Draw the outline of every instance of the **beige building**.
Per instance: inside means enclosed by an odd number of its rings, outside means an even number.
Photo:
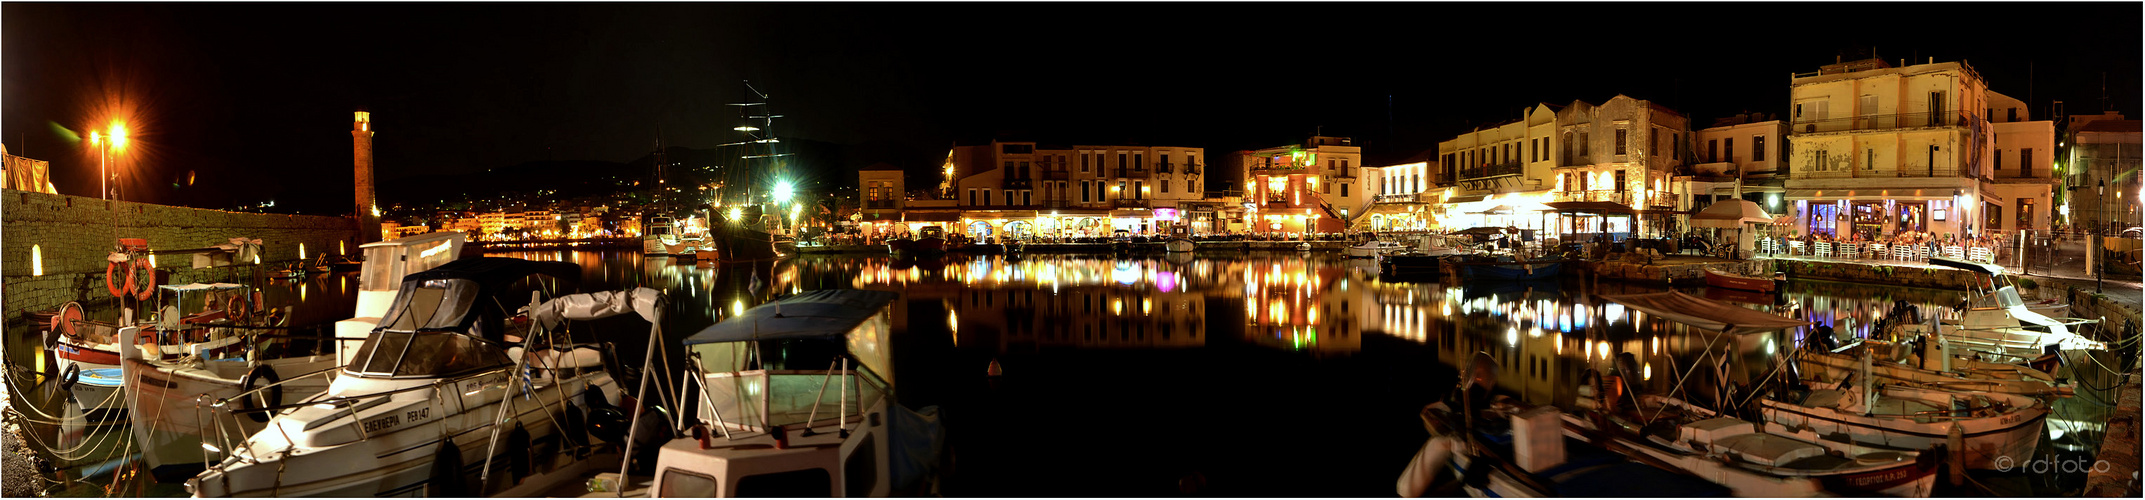
[[[2059,179],[2053,168],[2057,159],[2055,123],[2051,120],[2034,120],[2026,103],[1992,91],[1988,95],[1987,115],[1994,139],[1989,172],[1983,187],[1996,198],[2007,201],[2003,206],[1988,207],[1984,214],[1985,228],[1989,230],[2013,231],[2050,229],[2056,218],[2054,194]]]
[[[1303,144],[1238,152],[1237,156],[1244,174],[1244,223],[1250,231],[1261,233],[1341,232],[1355,216],[1363,215],[1376,195],[1361,188],[1358,175],[1362,165],[1361,150],[1347,137],[1313,136]]]
[[[979,238],[994,236],[1108,236],[1118,229],[1137,234],[1160,234],[1166,227],[1185,221],[1183,205],[1204,199],[1204,148],[1174,146],[1100,145],[1049,146],[1027,141],[993,141],[986,144],[954,146],[940,169],[946,177],[941,191],[961,209],[961,219],[953,231]]]
[[[1555,177],[1552,171],[1557,165],[1553,140],[1558,129],[1557,108],[1547,104],[1537,104],[1521,110],[1521,118],[1478,128],[1438,144],[1440,172],[1436,183],[1444,188],[1439,225],[1446,229],[1462,229],[1485,226],[1512,226],[1541,228],[1541,220],[1533,211],[1546,208],[1543,203],[1554,201]]]
[[[1745,114],[1716,121],[1714,126],[1693,132],[1690,175],[1676,177],[1679,210],[1701,210],[1718,201],[1738,198],[1756,202],[1770,214],[1781,215],[1786,212],[1785,192],[1788,175],[1788,122],[1776,119],[1766,120],[1764,115]]]
[[[1871,237],[1910,232],[1969,235],[2018,227],[2019,213],[2026,212],[2028,224],[2044,227],[2047,199],[2039,182],[2000,183],[1994,167],[1999,133],[2010,137],[2011,157],[2023,160],[2024,150],[2043,148],[2033,136],[2051,128],[2029,122],[1997,128],[1984,114],[1997,107],[1980,74],[1963,62],[1930,63],[1896,67],[1879,58],[1824,65],[1816,72],[1791,75],[1790,143],[1792,152],[1786,197],[1795,220],[1788,232]],[[2036,158],[2025,162],[2045,171],[2046,159]]]
[[[1488,225],[1540,229],[1552,234],[1603,231],[1629,235],[1654,236],[1668,229],[1665,218],[1640,218],[1643,227],[1631,228],[1632,218],[1608,218],[1600,224],[1544,215],[1549,203],[1572,202],[1611,203],[1632,211],[1677,209],[1679,205],[1675,182],[1676,170],[1689,160],[1684,155],[1690,138],[1688,117],[1649,101],[1618,95],[1599,105],[1578,101],[1562,106],[1538,104],[1523,110],[1519,119],[1480,128],[1440,143],[1439,152],[1444,171],[1439,180],[1450,179],[1440,225],[1454,230]]]
[[[1364,215],[1355,219],[1350,229],[1361,231],[1412,231],[1433,229],[1439,224],[1436,215],[1444,191],[1437,181],[1438,167],[1438,150],[1432,149],[1402,160],[1394,165],[1364,168],[1361,174],[1363,189],[1375,193],[1370,206],[1363,210]]]

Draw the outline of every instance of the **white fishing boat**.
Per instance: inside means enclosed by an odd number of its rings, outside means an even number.
[[[1999,456],[2022,463],[2033,457],[2049,407],[2037,398],[2001,393],[1947,391],[1874,383],[1868,355],[1851,379],[1831,379],[1802,375],[1810,390],[1776,390],[1784,396],[1759,399],[1760,411],[1765,420],[1799,430],[1811,430],[1822,436],[1842,436],[1853,443],[1923,451],[1946,443],[1954,428],[1961,434],[1960,445],[1949,448],[1954,457],[1973,469],[1993,469]],[[1810,324],[1730,304],[1673,292],[1604,296],[1605,299],[1648,314],[1700,329],[1734,335],[1762,333]],[[1860,387],[1848,387],[1848,382],[1858,383]]]
[[[1596,398],[1605,394],[1582,392],[1579,405],[1596,410],[1584,416],[1565,414],[1566,424],[1577,431],[1574,435],[1591,442],[1614,443],[1610,446],[1645,460],[1670,466],[1732,489],[1738,497],[1889,496],[1922,498],[1931,495],[1942,455],[1892,447],[1875,446],[1825,439],[1817,433],[1759,424],[1724,416],[1673,397],[1646,394],[1617,406]]]
[[[531,304],[519,314],[505,306],[504,287],[534,274],[577,278],[578,265],[478,256],[405,277],[380,326],[350,353],[324,394],[276,405],[240,409],[238,403],[269,388],[265,387],[217,404],[229,414],[218,422],[264,412],[272,416],[263,429],[240,441],[203,442],[203,449],[228,456],[185,484],[196,497],[255,496],[525,496],[554,487],[558,481],[578,481],[586,469],[618,459],[597,441],[616,443],[627,424],[620,406],[637,407],[619,388],[611,373],[607,344],[574,343],[556,329],[566,319],[592,319],[631,313],[660,326],[661,293],[651,289],[576,294]],[[659,327],[651,326],[649,343],[660,342]]]
[[[1186,226],[1178,225],[1171,228],[1169,236],[1164,245],[1165,253],[1188,253],[1196,250],[1196,242],[1191,238],[1190,229]]]
[[[643,255],[668,256],[691,256],[696,249],[687,248],[673,218],[667,215],[654,215],[649,217],[642,228]]]
[[[241,406],[272,406],[313,396],[327,389],[329,373],[337,366],[330,339],[324,337],[270,333],[240,325],[225,324],[206,328],[211,341],[173,346],[188,351],[179,356],[166,356],[161,335],[124,335],[152,340],[150,344],[121,344],[120,372],[136,445],[153,474],[171,481],[191,476],[201,468],[223,459],[220,453],[208,452],[200,443],[241,439],[262,428],[269,417],[263,413],[216,423],[215,403],[249,391],[259,396],[236,402]],[[248,288],[229,284],[164,285],[167,289],[192,291],[217,290],[246,293]],[[174,307],[158,315],[159,330],[179,330],[183,324]],[[294,378],[291,384],[278,384],[286,377]],[[234,349],[220,349],[217,343]]]
[[[1866,340],[1834,351],[1812,348],[1801,351],[1797,358],[1803,373],[1820,376],[1829,380],[1845,379],[1860,369],[1859,357],[1862,350],[1872,350],[1871,374],[1877,382],[1956,391],[1982,391],[2038,397],[2064,397],[2071,394],[2070,386],[2058,386],[2053,377],[2030,367],[1960,360],[1943,352],[1941,339],[1919,349],[1928,353],[1907,353],[1915,349],[1915,343],[1897,344],[1873,340]]]
[[[271,321],[269,311],[259,304],[259,296],[251,287],[223,282],[156,286],[153,321],[125,329],[120,324],[83,319],[80,303],[65,303],[53,319],[47,346],[54,351],[63,384],[72,389],[86,416],[95,421],[120,420],[128,409],[127,397],[121,390],[132,377],[124,374],[121,365],[123,345],[131,344],[159,361],[176,361],[183,358],[222,359],[242,354],[249,330],[233,330],[240,327],[257,326]]]
[[[1396,242],[1381,240],[1371,240],[1349,247],[1346,252],[1347,258],[1355,259],[1360,258],[1373,259],[1379,256],[1406,250],[1407,246]]]
[[[1971,298],[1952,318],[1936,319],[1927,324],[1911,324],[1904,327],[1907,336],[1935,334],[1958,349],[1977,352],[1986,360],[2010,363],[2028,362],[2052,351],[2060,353],[2066,367],[2074,369],[2090,366],[2094,362],[2084,358],[2092,351],[2107,351],[2107,344],[2081,334],[2078,328],[2088,324],[2098,324],[2096,320],[2050,317],[2030,309],[2019,294],[2013,282],[2000,266],[1938,257],[1930,259],[1931,263],[1974,272],[1978,279],[1966,289]],[[2058,371],[2055,375],[2064,376],[2068,374]]]
[[[645,486],[616,484],[617,475],[605,474],[613,483],[588,496],[725,497],[758,496],[793,497],[850,497],[921,496],[934,493],[937,465],[943,450],[943,431],[934,406],[916,412],[898,404],[891,377],[891,314],[899,295],[884,291],[822,290],[789,297],[755,307],[684,339],[683,343],[690,352],[686,393],[698,396],[700,404],[680,417],[693,434],[662,445],[652,481]]]

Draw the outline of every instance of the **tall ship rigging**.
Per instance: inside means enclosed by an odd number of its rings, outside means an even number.
[[[773,129],[773,120],[782,116],[771,113],[767,102],[768,94],[759,91],[746,81],[745,85],[754,102],[730,104],[741,109],[747,124],[733,129],[744,134],[745,141],[726,144],[738,150],[737,159],[723,170],[722,179],[707,206],[710,213],[709,241],[717,249],[717,258],[723,262],[753,262],[779,258],[772,229],[778,227],[781,214],[780,207],[790,201],[792,191],[787,160],[794,155],[783,151]],[[778,207],[772,215],[765,209],[770,201]]]

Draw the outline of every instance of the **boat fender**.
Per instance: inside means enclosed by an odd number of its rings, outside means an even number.
[[[430,497],[456,497],[469,496],[463,489],[467,479],[462,470],[462,456],[458,448],[452,441],[448,440],[442,443],[433,460],[431,471],[431,476],[425,485],[425,493]]]
[[[267,365],[261,365],[254,368],[241,378],[240,383],[241,392],[250,392],[266,386],[264,404],[259,407],[253,407],[255,399],[250,397],[241,399],[240,404],[242,408],[265,408],[283,405],[283,388],[280,384],[280,377],[274,369]],[[255,422],[264,423],[268,422],[271,416],[269,412],[252,412],[247,415]]]
[[[69,392],[75,384],[79,382],[80,374],[80,368],[79,364],[69,364],[63,371],[59,379],[59,389],[64,392]]]
[[[584,401],[587,407],[585,423],[588,434],[608,442],[617,443],[626,437],[628,428],[627,423],[629,416],[624,410],[603,400],[600,391],[588,391]]]

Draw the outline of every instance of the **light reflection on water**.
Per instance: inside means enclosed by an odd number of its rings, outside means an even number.
[[[1699,400],[1710,400],[1718,379],[1710,365],[1722,357],[1732,360],[1724,376],[1743,385],[1768,376],[1778,357],[1803,343],[1808,328],[1737,338],[1706,334],[1602,299],[1604,295],[1657,292],[1666,288],[1619,282],[1570,279],[1532,283],[1396,283],[1379,280],[1367,261],[1293,254],[1170,255],[1129,258],[1041,255],[1010,261],[1001,256],[959,256],[913,260],[883,256],[811,255],[746,266],[721,266],[620,252],[533,252],[583,265],[585,281],[609,286],[642,285],[667,290],[675,304],[666,339],[672,342],[779,294],[830,288],[876,289],[902,293],[905,304],[895,308],[897,366],[948,365],[952,376],[903,374],[905,401],[924,393],[955,402],[988,360],[1006,358],[1008,374],[1056,359],[1114,359],[1155,355],[1185,363],[1216,356],[1243,357],[1238,346],[1315,361],[1316,370],[1335,369],[1333,384],[1392,384],[1393,379],[1346,379],[1359,364],[1395,362],[1456,367],[1476,352],[1487,352],[1501,363],[1500,387],[1530,402],[1571,408],[1580,376],[1590,369],[1606,371],[1618,352],[1636,357],[1644,390],[1665,392],[1679,385]],[[1775,296],[1686,287],[1679,290],[1832,327],[1843,337],[1864,337],[1899,300],[1928,312],[1959,302],[1956,291],[1797,281]],[[1407,382],[1414,392],[1440,393],[1451,380]],[[1135,384],[1112,391],[1157,390]],[[1395,341],[1421,349],[1393,350]],[[1126,370],[1161,370],[1152,366],[1126,366]],[[1380,462],[1366,468],[1398,467]]]

